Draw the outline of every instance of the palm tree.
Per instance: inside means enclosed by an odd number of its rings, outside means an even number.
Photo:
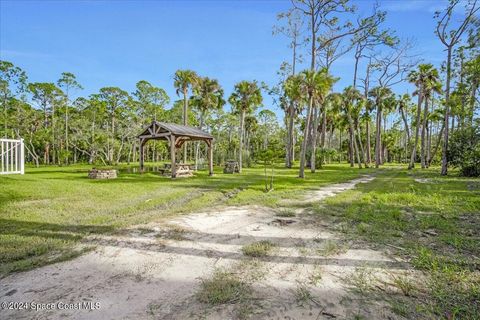
[[[191,101],[193,107],[198,110],[199,116],[199,129],[202,130],[204,124],[205,116],[209,111],[218,110],[222,108],[226,101],[223,98],[223,90],[220,85],[216,79],[211,79],[207,77],[199,78],[198,77],[197,84],[193,89],[193,94]],[[200,145],[198,141],[195,148],[195,167],[197,170],[199,151]]]
[[[424,110],[422,122],[421,141],[421,165],[422,169],[429,167],[428,160],[426,154],[426,133],[428,129],[429,108],[428,103],[431,100],[433,93],[441,93],[442,89],[441,90],[442,85],[439,79],[438,71],[434,68],[431,73],[428,81],[424,89]]]
[[[326,98],[325,102],[329,104],[330,108],[330,116],[332,120],[332,132],[336,128],[338,128],[340,132],[340,139],[341,135],[342,129],[345,129],[343,125],[346,121],[345,120],[346,115],[342,112],[343,108],[343,103],[344,101],[342,93],[330,93]],[[341,153],[341,139],[339,149]]]
[[[366,109],[368,105],[368,101],[364,95],[360,94],[356,104],[354,106],[352,115],[353,115],[354,124],[354,128],[356,131],[358,141],[359,151],[361,151],[361,155],[366,169],[369,167],[369,163],[367,160],[367,155],[365,147],[363,143],[362,136],[362,122],[367,124],[370,119],[367,113]]]
[[[371,152],[371,136],[370,132],[371,112],[374,110],[375,106],[374,101],[371,100],[364,96],[365,100],[366,98],[365,105],[365,111],[363,115],[363,118],[365,122],[366,140],[366,162],[370,165],[372,161]]]
[[[300,75],[302,78],[302,90],[304,94],[308,99],[308,103],[307,116],[304,131],[304,136],[302,144],[300,159],[300,166],[299,177],[304,179],[305,159],[308,141],[309,131],[312,126],[311,120],[314,109],[314,100],[323,105],[326,96],[336,80],[328,73],[327,69],[324,68],[319,71],[304,70]],[[316,147],[316,136],[318,125],[318,117],[315,117],[312,133],[312,138],[311,171],[315,173]]]
[[[303,96],[302,89],[302,75],[295,75],[287,78],[283,85],[285,94],[289,101],[287,115],[288,113],[287,134],[287,145],[286,168],[292,168],[294,145],[294,123],[296,116],[300,113],[305,100]]]
[[[361,100],[362,96],[360,92],[356,89],[351,86],[344,88],[343,95],[343,110],[347,118],[349,126],[351,145],[353,145],[353,155],[357,154],[356,155],[359,168],[362,168],[360,156],[360,150],[355,137],[357,136],[357,130],[355,130],[355,120],[358,124],[358,119],[360,114],[360,110],[358,101]],[[359,143],[361,144],[361,138],[358,134]]]
[[[393,94],[390,95],[384,99],[382,109],[382,116],[384,120],[383,127],[383,132],[386,132],[387,123],[388,115],[395,111],[397,109],[398,103],[398,102],[395,95]],[[381,163],[383,164],[388,156],[388,150],[390,150],[391,149],[389,145],[384,142],[388,140],[386,135],[382,140],[381,147],[382,147],[381,152]],[[391,133],[391,129],[388,136],[388,137],[392,138]]]
[[[245,125],[245,117],[247,113],[249,114],[251,113],[262,104],[263,100],[260,89],[256,81],[248,82],[250,81],[241,81],[235,85],[234,91],[230,96],[228,100],[232,106],[234,111],[240,115],[239,159],[239,170],[241,173],[242,167],[242,162],[243,141]]]
[[[323,68],[317,72],[318,76],[317,86],[315,92],[315,104],[313,105],[314,109],[314,121],[312,133],[312,141],[311,168],[311,172],[314,173],[316,169],[316,156],[317,136],[320,116],[317,115],[320,106],[322,110],[322,140],[321,147],[324,148],[324,141],[326,132],[326,117],[328,104],[324,100],[332,88],[334,83],[339,79],[335,78],[330,75],[327,68]],[[320,167],[321,169],[324,160],[323,157],[323,151],[322,153],[320,163]]]
[[[305,161],[307,145],[309,133],[312,112],[313,106],[313,102],[318,80],[316,71],[306,70],[299,74],[302,80],[302,90],[304,94],[308,99],[308,104],[307,113],[304,130],[304,134],[301,149],[300,160],[299,177],[304,178]]]
[[[303,139],[301,147],[300,160],[299,177],[304,179],[304,173],[306,158],[306,151],[308,143],[308,139],[310,130],[310,126],[312,114],[314,94],[315,82],[315,75],[316,75],[315,71],[302,71],[303,80],[303,84],[302,86],[308,100],[307,114],[305,119]]]
[[[411,83],[414,83],[417,89],[413,94],[418,96],[417,107],[416,124],[415,139],[408,168],[409,169],[415,168],[414,166],[416,155],[416,150],[420,133],[420,125],[422,125],[422,145],[421,158],[422,168],[425,168],[424,136],[425,132],[425,127],[426,115],[422,124],[421,119],[421,108],[425,98],[425,106],[426,110],[424,114],[428,114],[428,100],[430,96],[429,94],[437,84],[439,81],[438,71],[434,68],[432,64],[419,64],[418,70],[414,70],[409,73],[408,78]]]
[[[381,155],[382,151],[381,142],[382,120],[382,113],[385,102],[387,98],[392,96],[393,94],[390,88],[378,86],[370,90],[369,95],[370,97],[374,98],[374,103],[376,107],[376,126],[375,149],[375,165],[377,169],[381,163],[382,165]]]
[[[174,86],[176,90],[177,95],[183,94],[183,115],[182,113],[183,121],[183,125],[187,125],[188,111],[188,102],[187,97],[189,89],[192,89],[197,84],[199,76],[194,71],[190,70],[176,70],[174,77]],[[187,146],[188,145],[184,144],[184,155],[183,162],[186,163],[187,161]]]

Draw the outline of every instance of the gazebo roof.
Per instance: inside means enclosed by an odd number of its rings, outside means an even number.
[[[166,139],[166,137],[170,135],[174,135],[177,137],[186,137],[192,140],[206,140],[215,138],[212,135],[197,128],[171,123],[153,121],[139,136],[139,138],[152,139]]]

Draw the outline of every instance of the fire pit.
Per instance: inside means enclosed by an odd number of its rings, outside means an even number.
[[[88,172],[88,178],[93,179],[113,179],[117,178],[117,170],[113,169],[98,169],[94,168]]]

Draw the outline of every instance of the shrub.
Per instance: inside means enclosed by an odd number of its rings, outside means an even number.
[[[316,154],[316,160],[317,164],[319,164],[323,161],[324,163],[328,161],[326,160],[334,160],[334,161],[338,158],[338,154],[336,149],[332,148],[318,148]]]
[[[476,177],[480,176],[480,129],[477,127],[469,127],[467,128],[458,130],[453,134],[449,144],[448,159],[453,166],[459,168],[461,175],[471,177]]]

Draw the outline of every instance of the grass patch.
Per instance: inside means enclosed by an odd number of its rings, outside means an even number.
[[[252,257],[264,257],[268,255],[270,251],[274,248],[275,245],[271,242],[267,240],[261,240],[263,241],[256,242],[246,245],[242,247],[242,251],[244,255]]]
[[[371,269],[363,267],[359,267],[354,269],[356,270],[348,276],[345,279],[348,284],[351,285],[353,290],[362,294],[366,294],[368,292],[372,290],[376,282],[376,280],[373,274]]]
[[[295,299],[298,304],[302,306],[304,305],[313,299],[312,293],[311,292],[307,286],[304,283],[298,282],[294,293]]]
[[[258,259],[242,259],[235,266],[233,269],[235,273],[239,273],[242,275],[242,279],[248,283],[253,283],[258,281],[263,280],[268,272],[267,268],[265,266],[264,262]]]
[[[296,216],[295,211],[294,209],[288,208],[281,208],[276,212],[276,216],[281,217],[294,217]]]
[[[309,275],[308,279],[310,284],[315,286],[319,284],[322,279],[322,273],[323,271],[321,267],[317,265],[313,268],[315,269]]]
[[[442,270],[434,271],[429,278],[427,284],[431,297],[426,303],[428,312],[435,314],[451,319],[480,319],[480,272],[471,272],[464,270],[460,271],[444,269]]]
[[[407,275],[403,274],[399,275],[391,274],[390,278],[391,278],[392,285],[398,289],[403,295],[408,297],[413,295],[415,290],[416,290],[416,286],[412,278]]]
[[[407,318],[409,315],[411,306],[407,303],[401,300],[394,300],[390,302],[390,304],[392,312],[403,317]]]
[[[0,275],[6,275],[13,272],[27,271],[33,268],[46,265],[60,262],[72,259],[77,257],[94,249],[94,246],[85,246],[77,248],[67,251],[65,250],[53,252],[46,254],[38,256],[31,256],[31,257],[15,261],[11,261],[0,265]]]
[[[339,254],[346,251],[347,250],[345,246],[340,244],[336,241],[331,240],[327,240],[323,243],[322,247],[317,250],[317,253],[322,256],[330,256]]]
[[[425,273],[425,280],[397,278],[394,284],[402,293],[403,297],[399,305],[391,304],[399,314],[403,314],[403,305],[407,304],[413,318],[424,319],[479,319],[480,309],[479,279],[480,259],[474,258],[480,256],[480,188],[478,179],[458,177],[454,172],[447,176],[440,176],[437,168],[409,171],[402,169],[387,167],[379,171],[376,179],[366,184],[359,184],[356,188],[326,200],[322,207],[314,207],[315,212],[324,219],[329,219],[336,230],[343,232],[349,238],[368,242],[373,247],[387,249],[394,252],[411,263],[413,267]],[[355,281],[361,292],[367,290],[366,282],[359,275]]]
[[[196,296],[200,302],[212,305],[224,304],[242,302],[250,296],[251,290],[250,286],[246,283],[240,280],[235,274],[224,271],[217,270],[210,279],[206,279],[202,280],[200,289]]]

